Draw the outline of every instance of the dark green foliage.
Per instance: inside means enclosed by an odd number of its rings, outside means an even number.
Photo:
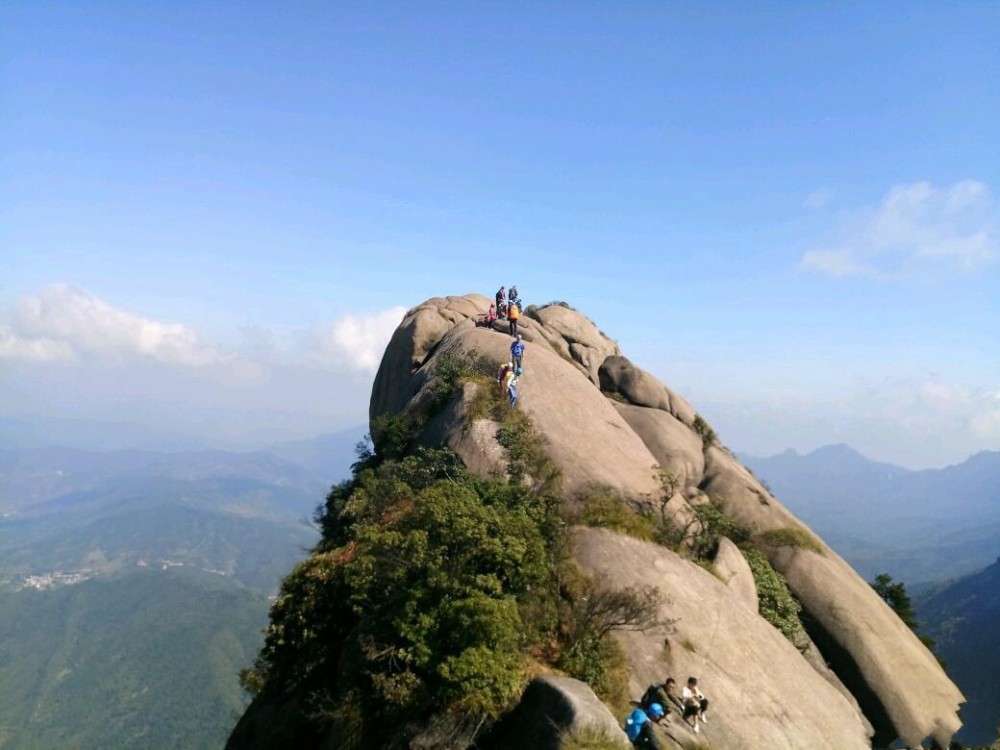
[[[380,415],[373,420],[370,438],[373,446],[373,452],[365,452],[359,444],[359,462],[354,466],[362,468],[376,457],[381,460],[401,458],[405,455],[424,422],[422,418],[401,414],[395,415]]]
[[[692,556],[698,559],[708,560],[713,558],[718,550],[719,542],[722,537],[727,537],[739,546],[749,540],[753,533],[753,529],[738,523],[727,515],[723,507],[718,501],[712,501],[691,506],[698,521],[697,529],[690,539],[691,550]]]
[[[29,590],[0,593],[0,723],[3,747],[39,750],[58,748],[65,750],[132,750],[143,747],[214,750],[221,747],[247,700],[232,677],[251,659],[266,619],[266,598],[236,588],[217,575],[151,570],[44,591]]]
[[[933,650],[936,644],[934,639],[919,632],[919,626],[911,599],[907,593],[903,582],[894,582],[892,576],[886,573],[881,573],[870,583],[880,597],[884,599],[904,623],[913,631],[927,648]]]
[[[887,602],[894,611],[907,626],[915,630],[918,626],[910,597],[907,593],[903,582],[894,582],[891,575],[883,573],[876,576],[871,585],[883,600]]]
[[[318,701],[341,706],[341,696],[349,691],[358,708],[352,715],[355,728],[347,733],[342,710],[326,716],[339,737],[355,734],[363,746],[385,746],[390,736],[397,740],[424,717],[443,710],[483,717],[496,716],[514,700],[522,686],[524,660],[533,628],[522,622],[521,611],[549,610],[543,620],[557,627],[556,598],[546,594],[554,585],[555,556],[560,553],[561,524],[553,516],[556,502],[521,485],[472,477],[450,452],[425,450],[397,461],[389,460],[361,469],[352,483],[332,490],[321,520],[325,535],[315,555],[290,574],[273,609],[265,647],[243,683],[268,691],[311,690]]]
[[[620,706],[627,696],[627,682],[621,656],[608,634],[614,629],[654,627],[660,602],[650,591],[608,592],[583,578],[568,559],[564,520],[560,513],[560,475],[542,448],[525,413],[496,404],[485,394],[486,412],[499,415],[497,438],[508,456],[508,477],[481,478],[471,475],[450,451],[425,449],[393,459],[374,451],[357,463],[354,480],[334,487],[317,519],[324,535],[313,556],[289,575],[273,608],[264,646],[253,669],[245,671],[242,684],[265,695],[298,691],[308,705],[319,707],[310,718],[342,747],[400,747],[432,716],[467,717],[475,724],[499,715],[513,703],[524,685],[528,661],[540,661],[590,681],[599,694]]]
[[[530,420],[525,413],[517,409],[506,409],[497,431],[497,441],[505,450],[508,462],[508,479],[515,484],[525,482],[531,486],[536,494],[557,495],[561,490],[561,474],[557,466],[549,458],[538,437]]]
[[[713,429],[700,415],[696,414],[693,423],[694,431],[702,438],[703,446],[706,449],[717,442],[717,436]]]
[[[794,643],[804,632],[800,618],[801,606],[791,593],[784,578],[770,563],[764,554],[755,549],[743,547],[741,551],[748,563],[754,578],[758,595],[760,615]]]

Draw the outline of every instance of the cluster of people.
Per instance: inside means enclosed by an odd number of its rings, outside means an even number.
[[[502,364],[497,374],[497,378],[501,391],[501,395],[506,394],[511,409],[516,405],[517,397],[517,386],[518,380],[524,372],[522,363],[525,349],[525,345],[520,334],[516,334],[515,339],[510,348],[511,352],[511,359],[506,363]]]
[[[698,686],[697,678],[691,676],[678,696],[676,680],[669,676],[664,683],[650,685],[640,700],[640,706],[630,713],[626,719],[624,728],[629,739],[635,747],[650,750],[659,750],[660,745],[653,731],[653,723],[658,724],[662,721],[670,722],[670,710],[677,712],[695,733],[700,733],[700,724],[709,722],[706,715],[708,707],[708,701]]]
[[[496,320],[508,320],[510,335],[514,337],[510,350],[510,360],[501,365],[497,373],[497,379],[501,394],[507,397],[510,407],[515,407],[518,396],[518,380],[523,373],[523,360],[525,345],[518,330],[518,323],[522,308],[515,284],[508,295],[503,285],[496,293],[495,303],[491,303],[483,324],[492,329]]]
[[[518,335],[518,323],[523,307],[517,292],[517,287],[513,284],[508,295],[504,286],[500,287],[496,294],[495,303],[491,304],[486,316],[485,323],[489,328],[498,320],[508,320],[510,336]]]

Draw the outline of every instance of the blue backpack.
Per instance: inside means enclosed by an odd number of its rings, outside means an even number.
[[[635,742],[638,738],[643,725],[649,721],[647,714],[641,709],[637,708],[627,717],[624,729],[630,741]]]

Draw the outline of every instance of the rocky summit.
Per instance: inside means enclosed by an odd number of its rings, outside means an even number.
[[[712,705],[700,738],[711,747],[735,750],[886,747],[899,738],[911,748],[930,738],[944,748],[961,723],[956,712],[964,699],[933,656],[863,578],[775,498],[720,442],[710,427],[685,399],[628,360],[615,342],[583,314],[561,303],[525,309],[519,327],[526,346],[516,408],[528,416],[548,456],[561,472],[563,503],[580,506],[594,487],[604,488],[634,510],[696,521],[700,505],[713,504],[739,528],[752,529],[755,550],[783,577],[802,610],[803,633],[790,639],[758,613],[766,593],[758,590],[749,563],[734,542],[721,538],[712,560],[696,564],[685,551],[590,524],[575,526],[570,536],[573,558],[586,574],[619,587],[653,587],[661,592],[659,616],[670,628],[614,631],[627,666],[629,694],[637,699],[648,685],[672,675],[680,682],[695,674]],[[473,473],[484,477],[506,472],[506,458],[497,445],[497,422],[476,410],[477,390],[489,386],[473,381],[464,383],[442,404],[435,373],[447,356],[469,351],[498,365],[508,360],[511,339],[502,320],[490,328],[481,323],[490,300],[475,294],[431,299],[409,311],[390,340],[375,380],[369,409],[373,427],[388,417],[423,414],[415,444],[450,448]],[[661,735],[670,747],[688,747],[696,738],[676,714]],[[251,736],[253,707],[229,743],[231,748],[254,746],[236,739]],[[531,689],[534,706],[553,702],[536,698],[559,690],[559,677]],[[601,709],[578,709],[606,727],[622,721]],[[595,702],[578,696],[562,704],[587,707]],[[670,491],[664,496],[663,476],[669,477]]]

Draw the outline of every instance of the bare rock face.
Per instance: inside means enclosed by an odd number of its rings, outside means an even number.
[[[521,378],[519,406],[529,413],[553,460],[561,467],[574,466],[573,471],[565,471],[564,487],[569,494],[593,485],[606,485],[636,499],[653,493],[659,488],[653,472],[657,462],[639,436],[629,427],[610,400],[601,395],[579,364],[569,360],[549,340],[598,342],[596,328],[582,316],[559,307],[560,333],[542,332],[539,322],[528,318],[521,327],[526,344],[524,363],[526,374]],[[409,312],[392,338],[376,378],[370,406],[370,418],[418,408],[430,399],[431,375],[440,355],[455,348],[473,349],[500,364],[509,360],[511,338],[502,332],[475,325],[475,316],[462,320],[446,329],[437,324],[444,319],[431,300]],[[461,419],[437,415],[419,440],[426,444],[447,446],[455,450],[472,469],[492,465],[487,457],[496,453],[495,435],[473,434]],[[465,306],[447,297],[445,310],[450,314]],[[399,331],[419,332],[420,340],[415,344]],[[449,405],[454,414],[463,412],[464,406]],[[461,400],[471,399],[475,392],[464,392]],[[576,319],[579,324],[579,332],[568,325]],[[477,298],[488,308],[486,298]]]
[[[668,595],[660,616],[677,621],[666,632],[622,633],[619,638],[630,661],[632,694],[641,695],[647,685],[673,675],[681,685],[690,674],[698,677],[699,685],[710,702],[710,723],[703,727],[703,740],[712,746],[732,750],[799,750],[813,747],[858,750],[870,748],[864,722],[847,700],[817,673],[806,665],[796,648],[774,628],[747,607],[735,604],[731,589],[708,572],[661,546],[628,538],[603,529],[579,529],[575,535],[576,558],[588,573],[601,574],[623,586],[655,585]],[[676,719],[670,733],[687,732]]]
[[[653,583],[672,597],[677,631],[665,656],[663,638],[629,633],[621,639],[631,667],[635,697],[653,680],[698,674],[718,709],[708,727],[713,746],[732,748],[862,748],[873,725],[878,746],[900,737],[911,747],[930,735],[943,747],[960,725],[956,711],[964,698],[923,645],[852,568],[787,510],[709,433],[689,403],[633,363],[583,315],[565,306],[528,307],[520,325],[527,347],[518,408],[525,409],[562,474],[568,495],[596,484],[609,486],[631,500],[655,500],[662,491],[656,469],[672,472],[679,483],[669,508],[687,518],[692,503],[717,500],[731,517],[771,536],[757,536],[772,565],[782,573],[809,616],[813,665],[758,614],[738,549],[723,543],[716,566],[733,585],[727,585],[664,548],[593,530],[578,534],[578,559],[589,570],[622,582]],[[474,349],[498,363],[508,361],[511,338],[500,330],[476,326],[490,304],[486,297],[469,295],[428,300],[408,313],[389,343],[375,382],[370,405],[370,418],[421,409],[430,401],[434,369],[442,353],[453,348]],[[427,445],[452,447],[474,472],[504,471],[493,423],[468,416],[476,385],[470,383],[428,422],[418,440]]]
[[[719,548],[713,561],[714,566],[720,578],[732,591],[736,599],[743,603],[747,608],[754,612],[759,611],[759,603],[756,585],[749,565],[737,546],[730,539],[724,538],[720,541]]]
[[[534,679],[525,690],[517,707],[498,724],[487,739],[479,744],[486,750],[516,750],[530,747],[534,750],[560,750],[565,736],[589,727],[595,728],[624,750],[632,746],[619,723],[586,683],[567,677],[551,675]]]
[[[730,515],[761,530],[794,529],[809,535],[820,550],[815,551],[792,544],[768,548],[770,563],[786,577],[789,587],[818,625],[811,634],[827,661],[856,698],[876,729],[875,744],[886,745],[899,736],[910,746],[916,746],[929,735],[944,747],[960,725],[956,710],[965,697],[944,674],[933,655],[862,578],[850,566],[773,498],[729,452],[714,446],[706,451],[706,477],[702,488],[723,501]]]

